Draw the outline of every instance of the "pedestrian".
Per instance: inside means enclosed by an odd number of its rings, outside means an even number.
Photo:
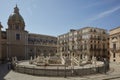
[[[8,64],[7,62],[8,68],[9,71],[11,68],[11,61],[8,57]]]
[[[8,70],[12,69],[11,68],[11,65],[10,60],[7,65],[8,65]]]

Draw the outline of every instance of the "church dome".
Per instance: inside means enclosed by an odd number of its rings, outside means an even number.
[[[20,15],[19,10],[17,6],[17,4],[15,8],[14,7],[14,12],[9,16],[8,21],[8,25],[9,27],[14,25],[15,27],[16,25],[19,26],[24,27],[25,25],[23,17]]]
[[[17,21],[24,22],[24,21],[21,15],[19,13],[19,15],[15,13],[13,13],[9,16],[9,20]]]

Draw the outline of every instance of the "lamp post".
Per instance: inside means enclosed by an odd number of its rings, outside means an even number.
[[[33,51],[33,56],[37,56],[36,51],[35,40],[33,42],[34,51],[33,49],[34,53]]]

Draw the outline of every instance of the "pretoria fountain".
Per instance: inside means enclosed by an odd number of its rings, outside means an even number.
[[[104,62],[100,61],[98,61],[97,62],[96,57],[93,56],[91,60],[90,59],[89,61],[87,56],[82,59],[81,59],[78,57],[70,56],[72,57],[54,56],[50,56],[50,55],[46,57],[45,57],[42,55],[38,56],[35,56],[30,58],[30,60],[22,61],[17,61],[17,59],[15,58],[13,58],[13,64],[15,65],[14,70],[17,72],[28,74],[36,75],[41,76],[65,76],[63,77],[70,76],[77,76],[86,75],[99,73],[103,73],[105,71],[105,67]]]

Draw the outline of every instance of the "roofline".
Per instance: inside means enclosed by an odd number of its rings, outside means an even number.
[[[85,26],[87,27],[84,27],[76,30],[80,30],[88,28],[92,28],[99,29],[107,31],[106,29],[95,27]]]
[[[40,35],[38,36],[42,35],[40,36],[52,37],[56,38],[58,37],[54,36],[42,34],[30,33],[27,35]]]
[[[117,27],[110,30],[110,31],[120,28],[120,26]]]
[[[107,32],[107,30],[105,29],[95,27],[85,26],[87,27],[83,27],[79,29],[72,29],[76,31],[82,30],[88,28],[93,28],[103,30]],[[70,28],[69,32],[61,34],[62,35],[58,35],[58,37],[62,36],[69,33],[71,29]]]

